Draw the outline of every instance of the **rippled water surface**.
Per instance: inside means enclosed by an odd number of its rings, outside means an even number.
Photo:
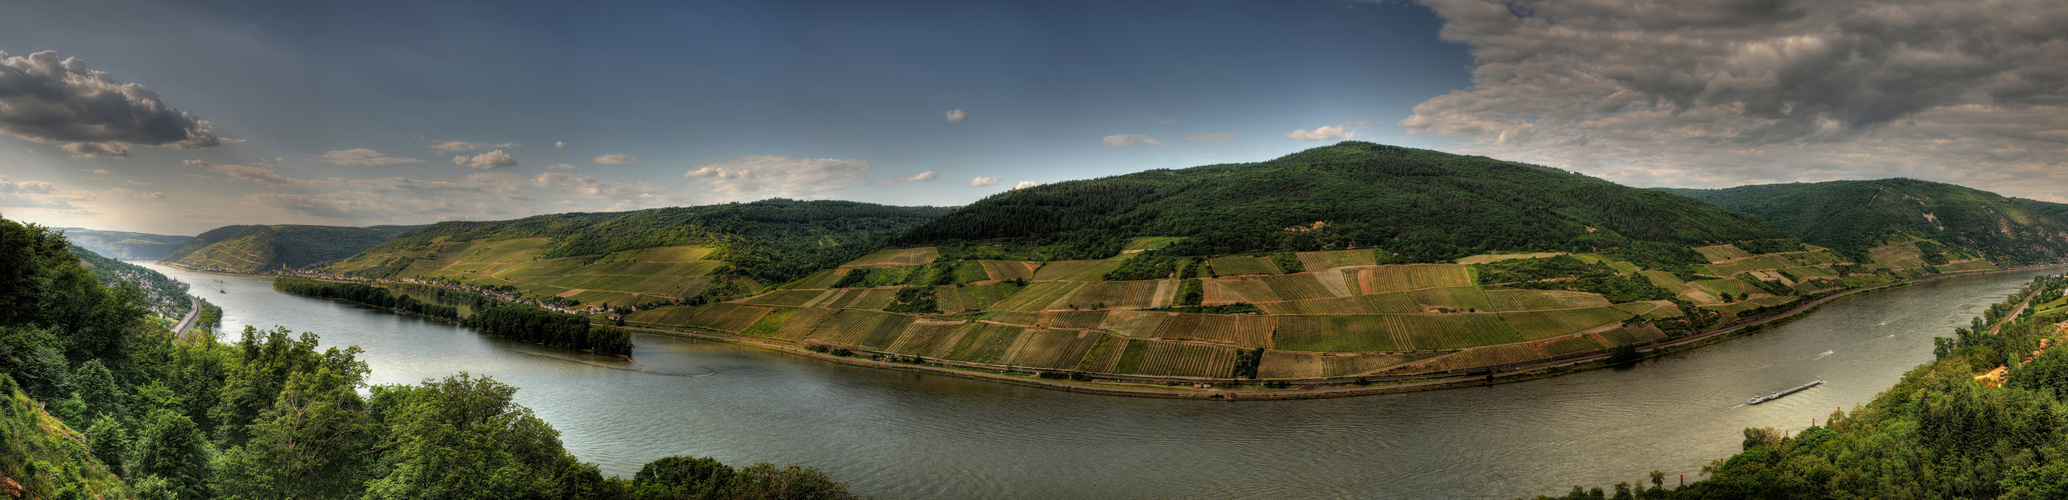
[[[1574,484],[1601,486],[1640,481],[1654,468],[1696,480],[1701,464],[1734,453],[1746,426],[1800,429],[1840,408],[1864,403],[1931,356],[1931,337],[1945,335],[2041,272],[2037,271],[1954,278],[1837,301],[1819,312],[1778,329],[1634,366],[1482,388],[1324,400],[1247,402],[1183,401],[1075,394],[913,373],[842,366],[732,345],[653,335],[634,336],[636,364],[500,340],[459,328],[349,304],[274,293],[269,280],[193,273],[152,265],[225,308],[225,330],[279,325],[320,334],[324,344],[362,346],[375,383],[410,383],[469,370],[522,388],[516,398],[560,430],[567,449],[611,474],[629,475],[645,462],[668,455],[709,455],[731,464],[795,462],[821,468],[862,493],[898,498],[1359,497],[1416,498],[1512,498],[1565,492]],[[1828,384],[1759,406],[1741,406],[1745,398],[1821,378]],[[623,371],[610,365],[669,372],[672,376]]]

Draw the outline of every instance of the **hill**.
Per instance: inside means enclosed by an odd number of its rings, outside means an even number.
[[[103,286],[113,289],[123,286],[133,286],[138,290],[143,305],[168,321],[178,321],[194,306],[188,293],[190,286],[151,269],[106,257],[73,243],[66,249],[79,259],[80,266],[91,272]]]
[[[1805,245],[1763,221],[1676,195],[1626,187],[1550,168],[1349,141],[1260,163],[1156,171],[1010,191],[964,207],[899,237],[888,247],[762,293],[722,301],[639,308],[622,317],[630,325],[688,329],[891,360],[1083,380],[1157,383],[1184,380],[1244,385],[1329,384],[1480,374],[1556,359],[1568,360],[1684,338],[1734,320],[1765,316],[1829,294],[1926,274],[1916,254],[1889,253],[1884,261],[1850,261],[1827,249]],[[1945,267],[1942,271],[1989,268],[1982,262]]]
[[[163,258],[169,252],[195,237],[189,236],[165,235],[142,233],[97,230],[81,228],[56,228],[64,232],[67,239],[74,244],[85,248],[106,257],[121,260],[155,260]]]
[[[866,254],[896,235],[950,211],[946,208],[889,206],[854,202],[773,199],[750,203],[650,209],[630,212],[550,214],[506,221],[480,222],[448,221],[415,230],[325,268],[325,272],[371,278],[415,278],[448,281],[555,299],[563,303],[623,305],[754,293]]]
[[[352,227],[297,225],[259,225],[255,226],[228,226],[205,232],[168,253],[162,262],[192,268],[233,272],[257,272],[285,268],[300,268],[337,261],[423,226],[386,226]]]
[[[1514,162],[1360,142],[1343,142],[1263,162],[1151,171],[1014,190],[987,198],[918,228],[891,243],[903,247],[937,246],[950,255],[970,254],[968,245],[1014,247],[1027,250],[993,256],[1045,259],[1105,258],[1118,254],[1131,238],[1155,236],[1186,238],[1168,249],[1186,255],[1380,248],[1406,262],[1442,262],[1471,255],[1499,251],[1608,252],[1643,263],[1702,263],[1688,247],[1737,241],[1785,238],[1786,234],[1759,220],[1673,195],[1629,187],[1557,169]]]
[[[1920,247],[1927,263],[1936,265],[1964,254],[1981,257],[2000,265],[2008,266],[2068,260],[2068,225],[2056,217],[2058,204],[2015,200],[1992,193],[1956,185],[1910,179],[1885,179],[1743,186],[1723,189],[1659,189],[1667,192],[1695,198],[1729,209],[1763,218],[1809,244],[1828,247],[1856,260],[1866,260],[1876,247],[1921,240],[1929,243]]]

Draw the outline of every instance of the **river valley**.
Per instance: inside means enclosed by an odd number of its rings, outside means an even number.
[[[648,334],[635,334],[634,363],[493,338],[454,326],[351,304],[274,292],[268,279],[204,274],[149,264],[224,308],[224,331],[281,326],[320,334],[325,346],[358,345],[378,384],[408,383],[468,371],[521,387],[516,399],[559,429],[569,451],[609,473],[629,476],[643,463],[666,455],[707,455],[737,466],[763,461],[819,467],[860,493],[896,498],[1382,497],[1387,498],[1517,498],[1643,479],[1653,468],[1694,481],[1702,464],[1737,453],[1744,426],[1800,429],[1838,409],[1865,403],[1911,368],[1931,358],[1932,336],[1945,336],[2043,270],[1944,279],[1840,300],[1805,318],[1760,333],[1626,367],[1481,388],[1316,400],[1219,402],[1088,395],[909,372],[853,367],[727,344]],[[1820,379],[1826,384],[1758,406],[1743,406],[1744,399]]]

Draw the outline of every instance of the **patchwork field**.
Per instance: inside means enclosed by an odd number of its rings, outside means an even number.
[[[938,249],[931,247],[905,249],[889,249],[878,251],[846,263],[841,266],[850,268],[861,267],[882,267],[905,266],[931,263],[939,257]]]
[[[1351,250],[1304,252],[1299,252],[1295,254],[1306,271],[1319,271],[1347,267],[1370,266],[1377,264],[1375,251],[1368,250]]]

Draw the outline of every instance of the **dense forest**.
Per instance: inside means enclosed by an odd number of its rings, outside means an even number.
[[[666,246],[707,245],[720,250],[707,258],[724,261],[746,275],[766,283],[783,283],[874,251],[888,239],[951,210],[937,207],[902,207],[843,201],[809,201],[773,199],[747,203],[661,208],[619,213],[579,213],[544,215],[506,221],[480,222],[450,221],[427,226],[368,250],[368,254],[393,253],[417,249],[438,241],[503,240],[525,238],[552,238],[552,243],[542,251],[545,258],[600,256],[613,252]]]
[[[586,316],[553,312],[531,307],[517,306],[504,306],[485,310],[468,318],[466,323],[486,333],[520,341],[537,343],[569,349],[593,351],[600,354],[630,355],[633,346],[629,339],[629,333],[621,329],[592,325]]]
[[[1378,247],[1406,262],[1435,262],[1495,251],[1562,251],[1614,253],[1646,267],[1701,262],[1688,246],[1787,237],[1766,222],[1675,195],[1624,186],[1562,170],[1513,162],[1359,142],[1343,142],[1264,162],[1150,171],[1013,190],[989,197],[919,227],[891,242],[892,246],[942,246],[945,253],[965,252],[983,258],[1012,257],[1032,260],[1102,258],[1118,254],[1129,238],[1153,236],[1189,237],[1166,249],[1168,255],[1202,255]],[[1018,255],[983,256],[992,244],[1022,249]]]
[[[278,269],[282,266],[300,268],[338,260],[383,243],[420,226],[385,226],[351,227],[296,225],[263,225],[259,226],[227,226],[206,232],[167,253],[163,261],[198,266],[217,266],[250,272]]]
[[[1866,249],[1911,237],[1929,239],[1978,253],[2003,267],[2068,259],[2068,225],[2057,217],[2063,210],[2049,209],[2050,203],[2017,200],[1958,185],[1900,178],[1864,181],[1840,181],[1743,186],[1724,189],[1658,189],[1662,191],[1695,198],[1729,209],[1765,219],[1804,242],[1833,249],[1859,262],[1865,262]]]
[[[1620,484],[1610,489],[1574,490],[1563,498],[1749,499],[1754,498],[1858,498],[1862,499],[1985,498],[2039,499],[2068,497],[2068,464],[2061,452],[2068,449],[2068,406],[2059,397],[2068,390],[2068,349],[2057,345],[2056,324],[2068,320],[2068,314],[2053,312],[2006,318],[2019,302],[2034,296],[2034,304],[2062,297],[2068,278],[2050,277],[2038,280],[1934,343],[1938,359],[1908,372],[1902,380],[1863,407],[1833,413],[1806,430],[1786,432],[1772,428],[1745,428],[1742,453],[1703,468],[1709,478],[1674,489],[1662,488],[1660,472],[1651,474],[1651,486]],[[2000,387],[1986,387],[1973,376],[1999,366],[2010,366],[2008,381]],[[2003,325],[1996,334],[1987,333],[1995,324]]]
[[[512,399],[518,388],[465,372],[412,385],[367,386],[368,369],[356,347],[320,349],[317,335],[247,327],[236,341],[219,342],[205,329],[176,340],[161,324],[148,320],[134,289],[103,287],[69,250],[63,236],[46,228],[0,219],[0,476],[22,487],[25,498],[132,498],[161,499],[248,498],[496,498],[657,499],[718,498],[850,498],[843,485],[810,468],[764,464],[735,468],[704,458],[668,457],[650,463],[632,478],[608,477],[564,451],[557,431]]]
[[[456,307],[422,302],[407,295],[395,294],[384,288],[365,284],[332,282],[290,277],[281,277],[273,280],[273,289],[283,292],[310,297],[338,299],[386,308],[397,312],[414,314],[452,321],[460,320],[460,315]]]

